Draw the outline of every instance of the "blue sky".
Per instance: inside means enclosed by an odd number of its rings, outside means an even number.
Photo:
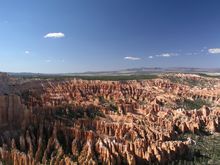
[[[34,0],[0,0],[0,71],[17,72],[34,72],[51,73],[114,70],[139,67],[198,67],[207,68],[220,67],[220,0]]]

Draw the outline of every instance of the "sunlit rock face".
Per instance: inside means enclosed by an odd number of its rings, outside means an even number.
[[[218,79],[208,78],[192,75],[179,74],[173,77],[181,79],[185,82],[204,82],[208,84],[201,87],[197,85],[191,86],[185,83],[175,83],[163,77],[153,80],[131,81],[119,82],[121,81],[88,81],[84,80],[52,81],[32,81],[16,84],[12,87],[18,90],[11,90],[6,94],[2,93],[0,97],[0,161],[7,164],[12,163],[16,165],[31,164],[59,164],[63,165],[82,164],[129,164],[133,165],[138,164],[146,164],[157,163],[164,164],[170,161],[186,156],[189,151],[189,145],[193,145],[191,140],[179,140],[179,135],[188,132],[193,133],[197,133],[201,131],[220,132],[220,125],[219,120],[220,110],[219,106],[220,100],[220,82]]]

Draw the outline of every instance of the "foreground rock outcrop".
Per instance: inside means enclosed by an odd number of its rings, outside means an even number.
[[[121,81],[96,81],[76,80],[76,79],[65,81],[39,81],[25,83],[17,85],[17,91],[0,95],[0,161],[7,164],[11,163],[16,165],[31,164],[70,164],[95,164],[128,164],[132,165],[139,164],[148,164],[157,163],[164,164],[173,160],[186,157],[190,150],[189,146],[194,144],[191,139],[179,139],[179,135],[186,133],[215,132],[220,132],[220,83],[219,79],[209,78],[204,78],[199,76],[179,74],[174,78],[183,79],[184,82],[189,80],[211,83],[204,87],[196,86],[192,87],[183,83],[181,84],[172,82],[168,79],[162,79],[119,82]],[[4,83],[9,83],[10,80],[4,80]]]

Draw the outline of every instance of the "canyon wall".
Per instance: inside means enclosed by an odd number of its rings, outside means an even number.
[[[10,95],[4,95],[0,96],[0,127],[5,127],[10,126],[15,127],[21,127],[22,124],[25,124],[25,122],[28,122],[28,116],[30,112],[24,104],[22,104],[21,99],[22,98],[17,95],[12,94]]]

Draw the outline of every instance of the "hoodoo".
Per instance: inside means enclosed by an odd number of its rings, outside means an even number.
[[[129,165],[158,163],[163,164],[176,160],[186,158],[190,150],[190,146],[195,144],[192,139],[180,139],[179,137],[185,133],[198,134],[205,131],[210,133],[219,132],[220,128],[219,118],[220,112],[219,106],[220,80],[213,78],[207,78],[186,74],[179,74],[174,78],[179,78],[186,82],[181,84],[175,83],[164,77],[150,80],[132,81],[113,81],[61,80],[57,81],[53,80],[48,81],[36,80],[22,82],[20,79],[11,79],[5,74],[1,74],[1,78],[0,82],[4,84],[1,90],[0,103],[0,162],[19,164],[95,164],[131,164]],[[197,86],[191,87],[187,80],[191,79],[200,82],[206,83],[205,86]]]

